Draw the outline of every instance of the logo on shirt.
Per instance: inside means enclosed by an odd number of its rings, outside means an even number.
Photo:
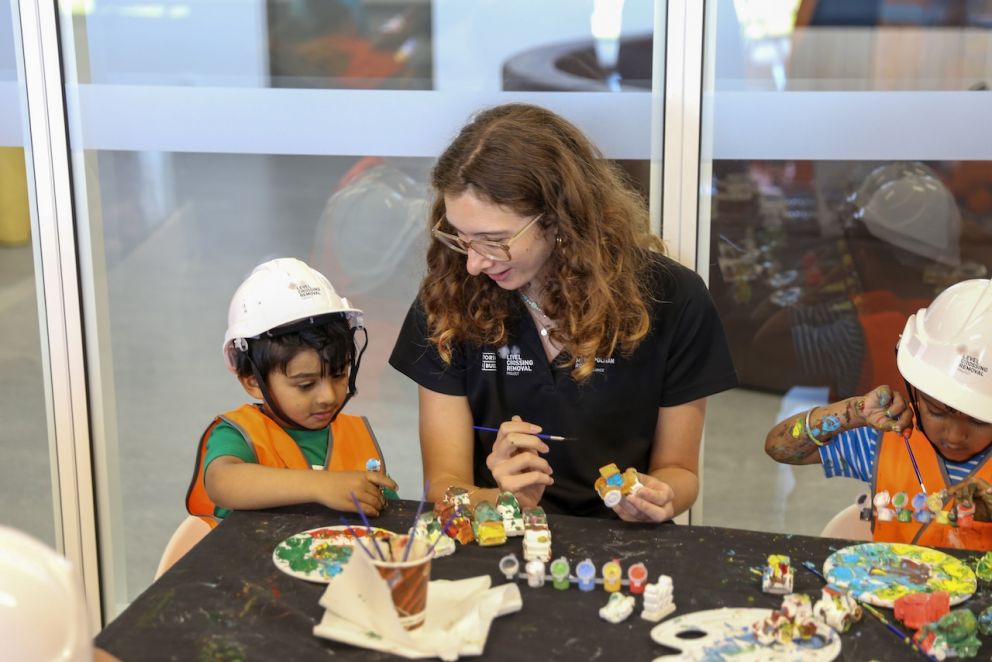
[[[482,359],[481,372],[496,372],[496,352],[488,352],[484,351],[482,354]]]
[[[595,357],[596,368],[592,371],[596,373],[605,373],[606,369],[605,366],[615,364],[615,357]],[[575,368],[579,368],[583,364],[583,360],[580,358],[575,359]]]
[[[524,358],[518,346],[510,347],[502,346],[498,351],[500,357],[504,360],[506,367],[505,374],[508,376],[517,376],[523,372],[533,372],[534,360]]]

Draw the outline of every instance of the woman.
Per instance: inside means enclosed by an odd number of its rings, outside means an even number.
[[[706,396],[737,385],[723,329],[704,284],[696,274],[664,256],[660,240],[650,234],[644,202],[577,128],[544,108],[513,103],[481,112],[466,126],[440,157],[431,175],[435,196],[430,219],[434,240],[428,249],[426,274],[389,362],[419,384],[420,434],[425,479],[431,480],[430,499],[438,499],[452,484],[468,489],[472,501],[495,501],[499,490],[511,490],[525,508],[540,504],[546,511],[582,515],[608,514],[593,488],[601,465],[635,466],[644,487],[613,508],[623,520],[663,522],[690,507],[698,493],[698,459]],[[537,436],[541,431],[568,439],[554,442]],[[498,428],[498,433],[475,430],[473,426]]]

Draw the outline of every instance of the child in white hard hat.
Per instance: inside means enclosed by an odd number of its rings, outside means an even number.
[[[823,406],[778,423],[767,435],[765,450],[775,461],[791,464],[824,464],[825,475],[853,477],[871,484],[873,497],[863,512],[872,515],[874,540],[981,550],[992,549],[992,340],[992,280],[979,279],[960,282],[944,291],[927,307],[910,316],[898,343],[897,362],[909,399],[887,385],[877,387],[869,393]]]
[[[217,416],[201,437],[193,479],[187,495],[187,510],[214,525],[233,509],[254,509],[315,502],[336,510],[355,511],[354,494],[363,513],[378,516],[385,505],[386,492],[395,494],[396,485],[386,474],[382,453],[366,419],[339,413],[356,391],[357,375],[365,343],[359,349],[355,340],[356,331],[364,332],[362,313],[337,294],[327,278],[298,259],[282,258],[260,264],[236,291],[230,305],[223,351],[227,365],[250,396],[257,401]]]

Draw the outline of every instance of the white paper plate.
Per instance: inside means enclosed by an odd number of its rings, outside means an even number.
[[[348,529],[355,532],[368,548],[371,543],[367,537],[370,531],[376,538],[384,539],[394,535],[391,531],[375,527],[353,526],[336,525],[312,529],[293,535],[279,543],[273,552],[273,561],[280,570],[294,577],[314,582],[329,583],[333,577],[340,573],[343,565],[350,559],[352,553],[364,553],[353,548],[355,538]]]

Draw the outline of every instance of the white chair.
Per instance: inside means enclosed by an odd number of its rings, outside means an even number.
[[[870,526],[870,522],[860,519],[860,507],[856,504],[851,504],[836,514],[826,525],[819,536],[826,537],[868,541],[872,540],[872,534]]]
[[[210,532],[211,528],[208,524],[198,517],[188,515],[185,520],[179,525],[167,544],[155,574],[156,580]]]

